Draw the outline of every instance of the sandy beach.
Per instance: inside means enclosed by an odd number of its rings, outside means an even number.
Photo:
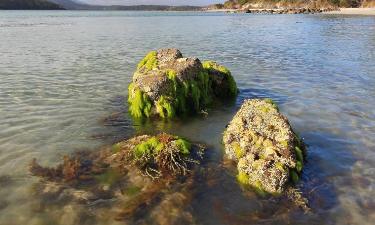
[[[341,9],[336,11],[332,11],[324,12],[324,14],[344,15],[374,15],[375,17],[375,8],[341,8]]]

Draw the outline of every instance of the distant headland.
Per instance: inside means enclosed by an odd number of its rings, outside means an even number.
[[[114,10],[145,11],[198,11],[203,9],[199,6],[179,6],[157,5],[131,5],[127,6],[123,5],[108,5],[110,6],[84,4],[71,0],[0,0],[0,10]]]

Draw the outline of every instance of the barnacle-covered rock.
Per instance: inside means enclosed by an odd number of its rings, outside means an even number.
[[[224,133],[223,141],[225,146],[225,151],[229,158],[238,161],[237,168],[239,173],[237,177],[240,183],[250,185],[261,191],[272,193],[281,193],[285,188],[289,180],[297,182],[302,170],[304,158],[304,145],[293,131],[286,117],[281,114],[276,104],[270,99],[254,99],[250,100],[246,100],[232,120]]]
[[[138,118],[156,116],[167,118],[186,113],[198,113],[214,99],[237,96],[237,90],[236,84],[229,70],[223,66],[211,61],[202,62],[197,58],[184,58],[179,50],[175,49],[159,49],[161,50],[149,52],[146,56],[139,64],[133,76],[133,80],[128,87],[128,95],[129,111],[132,116]]]

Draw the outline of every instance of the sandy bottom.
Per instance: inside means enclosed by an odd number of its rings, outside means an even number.
[[[338,11],[333,11],[323,12],[326,14],[333,14],[350,15],[375,15],[375,8],[342,8]]]

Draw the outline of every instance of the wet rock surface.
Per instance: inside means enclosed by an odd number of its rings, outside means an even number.
[[[286,117],[280,113],[276,104],[270,99],[253,99],[245,101],[228,126],[224,133],[223,140],[225,147],[225,151],[228,157],[238,162],[237,165],[238,173],[237,177],[240,183],[247,184],[252,186],[261,192],[276,193],[282,193],[290,182],[297,182],[301,174],[303,165],[305,150],[304,146],[299,137],[295,134]]]
[[[214,100],[220,100],[223,98],[233,97],[237,95],[237,89],[236,84],[229,70],[223,66],[211,61],[206,61],[202,63],[198,58],[184,58],[178,49],[159,49],[161,50],[149,52],[146,56],[139,64],[133,76],[133,81],[128,88],[128,95],[129,111],[132,116],[137,118],[157,116],[162,117],[174,117],[178,115],[189,113],[198,113],[211,103]]]

